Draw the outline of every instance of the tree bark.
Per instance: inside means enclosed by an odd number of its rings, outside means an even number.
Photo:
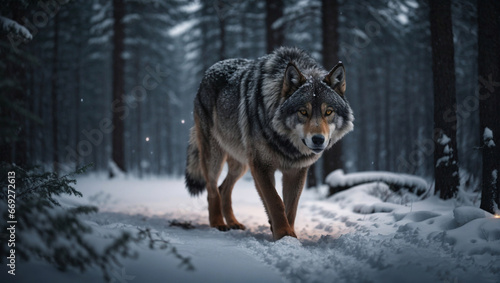
[[[78,144],[80,141],[80,119],[81,113],[80,109],[81,97],[81,85],[82,63],[81,58],[82,54],[81,49],[82,41],[77,47],[77,63],[75,75],[75,81],[76,83],[75,90],[75,138],[74,149],[77,150],[78,148]],[[75,165],[75,171],[80,167],[80,154],[76,154]]]
[[[144,137],[142,131],[143,122],[142,115],[142,111],[143,105],[147,101],[136,101],[137,104],[136,113],[137,116],[135,121],[136,125],[136,153],[135,151],[137,165],[138,175],[141,180],[143,177],[143,169],[142,165],[143,157],[142,146],[144,142]],[[139,63],[139,59],[141,55],[139,50],[137,50],[136,55],[135,66],[136,72],[139,72]],[[140,81],[138,77],[136,82],[139,86]]]
[[[51,94],[52,116],[52,129],[53,151],[53,171],[58,174],[59,170],[59,163],[58,130],[58,116],[59,112],[58,105],[58,88],[57,84],[58,78],[58,52],[59,44],[58,46],[59,30],[59,14],[56,14],[54,18],[54,27],[53,44],[52,65],[51,88]]]
[[[500,208],[500,183],[498,180],[498,174],[500,171],[500,113],[498,110],[500,103],[500,57],[499,53],[500,47],[500,2],[494,0],[488,1],[477,1],[478,19],[478,71],[480,134],[480,140],[484,142],[482,147],[482,189],[481,208],[491,213],[495,213],[495,208]],[[493,140],[485,139],[484,135],[486,128],[492,131],[493,136]]]
[[[219,52],[219,60],[223,60],[226,59],[226,50],[225,52],[226,46],[226,20],[225,20],[228,15],[225,14],[229,12],[230,11],[225,11],[225,6],[224,8],[225,3],[221,0],[217,0],[216,4],[219,12],[219,18],[218,16],[219,22],[219,37],[220,41]]]
[[[124,173],[126,170],[125,166],[124,141],[124,121],[123,112],[118,110],[120,105],[124,105],[124,61],[123,57],[124,47],[124,29],[123,18],[125,14],[124,0],[113,0],[113,17],[114,21],[113,30],[114,34],[113,39],[112,66],[113,71],[112,86],[112,102],[114,106],[112,114],[112,121],[114,128],[112,135],[112,160]],[[110,177],[114,177],[111,171],[110,172]]]
[[[391,143],[391,138],[390,140],[392,130],[391,125],[391,112],[392,108],[390,107],[391,101],[391,96],[389,95],[391,92],[391,81],[392,63],[390,51],[387,51],[386,57],[384,62],[387,69],[384,80],[384,95],[383,102],[384,108],[383,115],[384,131],[383,129],[384,141],[384,150],[385,154],[384,158],[385,170],[391,171],[393,170],[391,162],[392,158]]]
[[[434,138],[435,192],[439,194],[440,198],[447,199],[454,197],[458,190],[459,185],[458,164],[458,155],[456,139],[457,118],[456,117],[456,101],[455,78],[454,51],[451,12],[451,0],[430,0],[430,23],[431,33],[433,82],[434,100]]]
[[[284,3],[283,0],[266,0],[266,17],[265,21],[266,31],[266,43],[267,53],[271,53],[275,49],[283,45],[284,39],[284,32],[283,25],[277,28],[272,28],[273,24],[283,16]]]
[[[339,61],[339,35],[338,31],[339,21],[338,19],[339,15],[338,0],[322,0],[322,46],[323,66],[328,70],[334,67]],[[340,140],[327,151],[323,154],[323,180],[330,173],[337,169],[340,169],[344,167],[342,156],[342,140]]]

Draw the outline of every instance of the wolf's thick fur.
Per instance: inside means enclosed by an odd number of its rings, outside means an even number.
[[[299,198],[303,188],[309,166],[319,159],[323,151],[329,148],[353,128],[353,113],[345,97],[345,73],[343,65],[339,63],[329,73],[320,67],[310,56],[300,49],[282,47],[270,54],[256,60],[230,59],[216,63],[206,71],[194,102],[194,126],[191,130],[188,151],[186,173],[186,185],[191,195],[197,195],[206,187],[208,195],[210,225],[221,230],[246,228],[234,218],[231,202],[231,192],[237,180],[250,168],[259,194],[264,204],[275,240],[287,235],[296,237],[294,223]],[[283,172],[283,202],[276,191],[274,176],[276,169]],[[216,185],[224,163],[228,163],[228,175],[220,187]]]

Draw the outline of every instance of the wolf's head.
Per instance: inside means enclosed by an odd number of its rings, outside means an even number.
[[[345,70],[343,65],[340,61],[327,75],[317,70],[306,70],[302,73],[295,64],[289,63],[285,71],[281,96],[282,102],[273,120],[273,126],[280,133],[289,137],[295,147],[305,154],[320,153],[329,148],[347,133],[353,129],[353,113],[344,95],[346,88]]]

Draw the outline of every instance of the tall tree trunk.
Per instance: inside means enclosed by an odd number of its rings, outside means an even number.
[[[201,65],[203,71],[207,70],[213,63],[213,55],[209,53],[210,49],[208,45],[211,43],[208,41],[212,39],[208,35],[211,28],[207,20],[211,15],[209,8],[209,1],[201,1],[201,9],[200,14],[202,24],[200,29],[201,33],[201,45],[200,47],[202,66]]]
[[[224,1],[220,0],[218,0],[216,4],[219,12],[219,37],[220,41],[219,52],[219,60],[223,60],[226,59],[226,53],[225,49],[226,43],[225,45],[226,37],[226,20],[225,20],[228,15],[224,14],[228,12],[229,11],[225,11],[225,9],[224,5],[225,5]]]
[[[166,149],[166,160],[168,160],[166,166],[166,173],[172,175],[174,172],[174,149],[175,143],[173,142],[174,138],[172,118],[176,116],[174,111],[174,107],[170,106],[172,105],[170,93],[167,93],[165,104],[165,113],[162,117],[165,122],[164,126],[165,128],[166,143],[165,141]]]
[[[36,94],[36,90],[35,85],[36,87],[35,69],[32,65],[27,69],[27,73],[29,73],[29,89],[26,95],[26,100],[24,100],[28,102],[28,111],[33,114],[35,114],[36,108],[40,97]],[[30,121],[29,119],[25,119],[26,130],[28,139],[26,149],[27,147],[27,160],[37,160],[36,142],[37,140],[35,131],[36,127],[34,121]]]
[[[487,1],[482,0],[477,2],[478,18],[478,61],[479,95],[480,136],[484,143],[482,147],[482,189],[481,208],[491,213],[500,213],[494,209],[500,207],[500,183],[497,178],[500,171],[500,113],[498,110],[500,103],[500,57],[499,53],[500,47],[500,2],[496,0]]]
[[[283,0],[266,0],[266,17],[265,21],[266,31],[266,43],[267,53],[271,53],[275,49],[283,45],[284,40],[284,36],[283,25],[277,28],[272,27],[275,22],[283,16],[284,3]]]
[[[242,32],[241,33],[241,43],[243,43],[241,48],[240,49],[241,56],[242,58],[246,58],[250,57],[249,52],[249,48],[247,45],[248,39],[249,37],[247,23],[247,17],[245,13],[242,13],[240,17],[240,23]]]
[[[391,85],[391,80],[392,62],[389,49],[386,56],[385,68],[388,68],[385,74],[384,83],[384,95],[383,103],[384,107],[383,116],[384,129],[383,133],[384,139],[385,165],[384,170],[390,171],[394,170],[391,163],[392,158],[391,141],[390,137],[391,135],[391,109],[390,105],[391,103],[390,96],[392,84]]]
[[[141,101],[136,101],[133,103],[137,103],[136,111],[136,118],[131,123],[131,124],[135,122],[136,130],[135,137],[136,135],[135,148],[135,160],[137,168],[137,171],[139,178],[143,179],[143,170],[142,166],[143,162],[143,153],[142,149],[146,137],[143,136],[143,121],[142,116],[143,116],[142,112],[143,104],[148,102],[145,100]],[[135,53],[134,68],[136,73],[139,74],[140,70],[142,54],[140,48],[136,48]],[[140,85],[142,83],[139,75],[137,75],[136,80],[136,85]]]
[[[338,29],[339,23],[338,19],[339,15],[338,0],[322,0],[322,48],[323,66],[328,70],[334,67],[334,66],[339,60],[339,36]],[[340,140],[330,149],[323,154],[323,179],[334,170],[343,168],[344,166],[342,158],[342,140]]]
[[[156,160],[155,161],[156,170],[155,171],[156,175],[161,175],[162,173],[163,168],[162,163],[164,151],[165,143],[162,136],[163,126],[161,117],[164,115],[163,110],[162,99],[159,99],[161,100],[157,102],[155,120],[155,128],[156,126],[155,133],[156,137],[154,145],[156,146],[155,153]]]
[[[40,74],[40,80],[37,88],[38,88],[37,92],[38,92],[39,99],[37,107],[36,114],[42,119],[43,119],[45,114],[46,108],[44,107],[46,102],[46,95],[44,95],[44,88],[46,80],[45,81],[46,76],[43,72]],[[47,139],[39,139],[40,159],[41,162],[44,163],[51,159],[47,158],[47,154],[48,150],[42,150],[48,148],[47,141]],[[42,127],[38,127],[37,135],[42,136],[44,135],[44,128]]]
[[[456,101],[455,78],[454,51],[451,12],[451,0],[430,0],[430,23],[431,33],[433,82],[434,100],[434,141],[435,149],[434,154],[435,176],[435,191],[438,192],[442,199],[448,199],[454,197],[458,190],[459,185],[458,164],[458,155],[456,137],[457,122],[455,105]]]
[[[138,168],[138,172],[139,178],[143,178],[143,170],[142,166],[143,162],[142,147],[143,141],[144,143],[142,132],[142,122],[143,124],[142,117],[142,102],[138,102],[137,110],[136,111],[137,115],[136,126],[136,133],[137,137],[136,144],[137,142],[136,149],[136,156]]]
[[[383,157],[382,154],[382,124],[383,122],[382,117],[382,113],[378,112],[377,109],[383,109],[382,102],[383,96],[381,82],[380,77],[378,73],[378,69],[381,64],[375,62],[372,66],[372,82],[375,89],[374,93],[375,99],[373,106],[375,110],[371,113],[377,113],[374,116],[375,123],[374,127],[375,131],[374,144],[374,158],[372,162],[372,168],[376,171],[381,170],[381,165]]]
[[[116,111],[120,108],[116,106],[124,105],[124,61],[123,57],[124,47],[124,27],[123,18],[125,14],[124,0],[113,0],[113,17],[114,21],[113,30],[114,34],[113,38],[112,67],[113,71],[112,88],[112,102],[114,106],[112,114],[112,121],[114,128],[112,134],[112,160],[121,171],[126,172],[125,162],[124,141],[124,120],[122,116],[125,114],[121,111]],[[113,173],[110,169],[110,177],[113,177]]]
[[[75,138],[74,149],[77,150],[78,148],[78,144],[80,141],[80,117],[81,113],[80,109],[81,97],[80,93],[81,91],[81,62],[78,56],[77,63],[76,77],[75,96],[75,114],[74,112],[75,120]],[[75,170],[79,168],[80,166],[80,154],[76,154],[75,166]],[[80,54],[80,49],[79,52]]]
[[[82,40],[79,40],[77,47],[76,69],[75,76],[75,102],[74,100],[75,106],[75,114],[74,112],[75,120],[74,130],[75,136],[74,149],[76,152],[78,148],[78,144],[80,141],[80,120],[81,112],[80,108],[81,100],[81,95],[82,63],[82,59],[81,61],[82,53],[82,49],[81,47],[83,44]],[[75,171],[80,167],[80,155],[77,151],[75,162]],[[79,23],[80,25],[82,21],[80,17]]]
[[[56,14],[54,18],[54,27],[53,43],[52,66],[51,89],[51,94],[52,116],[52,129],[53,151],[53,171],[57,174],[59,171],[59,164],[58,131],[58,92],[58,88],[57,84],[58,80],[58,52],[59,44],[58,46],[59,30],[59,14]]]

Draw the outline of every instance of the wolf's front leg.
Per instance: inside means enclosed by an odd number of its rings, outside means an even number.
[[[283,197],[285,206],[285,210],[288,222],[293,232],[295,232],[294,227],[294,223],[295,219],[300,196],[302,192],[305,182],[307,175],[308,167],[304,168],[287,170],[283,172]]]
[[[275,170],[264,164],[253,161],[250,165],[251,172],[255,181],[256,186],[260,196],[264,204],[270,220],[274,239],[277,240],[285,236],[290,236],[297,237],[291,228],[285,214],[285,206],[275,188],[274,181],[274,174]]]

